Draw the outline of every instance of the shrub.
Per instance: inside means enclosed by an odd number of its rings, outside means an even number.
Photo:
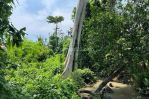
[[[71,78],[76,82],[78,86],[82,86],[86,84],[91,84],[95,82],[96,80],[94,72],[89,69],[82,69],[84,70],[79,69],[75,71],[72,73],[72,74]]]

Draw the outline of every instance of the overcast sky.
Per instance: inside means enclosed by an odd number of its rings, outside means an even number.
[[[52,24],[48,24],[46,18],[46,17],[50,15],[55,16],[64,16],[65,19],[64,22],[61,23],[60,26],[62,28],[63,32],[67,33],[67,30],[71,27],[73,26],[73,21],[72,23],[71,16],[74,5],[75,7],[77,3],[77,0],[16,0],[19,2],[15,4],[15,8],[14,6],[12,17],[11,15],[10,20],[14,25],[16,27],[19,29],[23,27],[26,27],[27,29],[27,31],[26,31],[28,35],[27,36],[29,39],[36,40],[38,36],[40,36],[44,38],[48,37],[49,33],[53,34],[54,25]]]

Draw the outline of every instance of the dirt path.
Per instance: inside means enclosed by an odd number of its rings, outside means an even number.
[[[137,96],[136,92],[135,91],[132,86],[125,84],[114,82],[109,82],[106,87],[108,88],[107,92],[105,88],[105,92],[103,98],[104,99],[149,99],[149,97],[141,97]],[[81,88],[80,90],[87,90],[93,93],[94,93],[97,88],[102,81],[97,81],[97,83],[92,86],[89,86],[85,88]],[[91,97],[87,99],[92,99],[91,96],[88,94],[81,93],[82,97],[83,97]],[[110,88],[110,93],[109,91]]]

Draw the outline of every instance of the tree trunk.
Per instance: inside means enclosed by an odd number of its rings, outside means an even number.
[[[121,66],[121,67],[113,71],[109,77],[108,77],[100,83],[101,84],[97,86],[97,88],[94,87],[95,90],[90,90],[82,89],[78,91],[79,95],[81,93],[87,93],[93,95],[99,93],[100,93],[100,92],[107,84],[108,83],[114,78],[120,74],[125,68],[125,66]]]
[[[125,66],[122,66],[116,70],[108,77],[99,85],[95,92],[99,92],[103,89],[102,88],[106,86],[108,82],[109,82],[114,78],[117,76],[124,70]]]
[[[55,33],[56,37],[56,50],[58,46],[58,24],[56,23]]]
[[[72,38],[69,48],[65,62],[65,68],[62,74],[62,75],[64,78],[68,77],[71,73],[73,69],[74,67],[75,69],[74,65],[76,60],[74,59],[76,59],[78,54],[76,53],[78,53],[79,45],[80,38],[82,27],[83,21],[85,14],[86,5],[88,1],[89,0],[79,0],[79,2],[77,8],[75,19],[74,25],[73,29]],[[76,50],[77,48],[77,52]]]

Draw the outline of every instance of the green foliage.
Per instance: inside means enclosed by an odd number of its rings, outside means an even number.
[[[77,99],[79,98],[76,92],[77,92],[78,88],[75,82],[71,79],[62,79],[60,75],[58,74],[61,74],[63,70],[64,54],[54,54],[52,50],[42,43],[42,40],[38,40],[38,42],[28,41],[30,40],[24,40],[24,41],[20,47],[13,46],[8,48],[7,53],[8,65],[6,69],[4,70],[5,74],[5,78],[9,83],[11,90],[13,90],[13,94],[15,95],[15,99],[44,99],[50,99],[48,98],[55,99]]]
[[[81,69],[83,70],[79,69],[73,72],[71,78],[75,81],[78,86],[83,86],[87,84],[92,84],[96,82],[96,80],[94,72],[89,69],[85,68],[87,69]]]
[[[49,37],[48,47],[53,50],[54,53],[62,53],[66,56],[70,42],[70,37],[66,36],[63,38],[58,37],[54,35],[53,35]],[[58,46],[57,43],[57,39],[58,41]]]
[[[128,2],[121,2],[117,0],[113,5],[112,9],[111,11],[110,2],[105,3],[100,1],[101,5],[101,6],[95,6],[93,0],[91,0],[90,4],[90,8],[87,10],[90,11],[90,17],[86,16],[86,19],[84,23],[84,27],[82,33],[79,57],[80,61],[79,62],[81,68],[84,68],[83,66],[90,68],[93,71],[100,77],[106,77],[110,75],[111,71],[115,70],[117,68],[122,65],[125,65],[127,70],[131,75],[134,79],[133,79],[136,85],[143,90],[143,93],[148,93],[148,86],[143,83],[147,81],[149,76],[147,72],[149,72],[148,63],[149,59],[148,40],[148,36],[149,32],[147,27],[149,24],[149,20],[148,16],[149,8],[148,10],[149,5],[148,0],[139,1],[135,1],[131,0]]]
[[[48,21],[46,22],[50,23],[54,23],[56,25],[55,30],[52,36],[50,36],[49,40],[48,44],[49,42],[49,47],[53,49],[54,52],[61,52],[61,46],[62,48],[61,43],[59,40],[60,38],[58,36],[58,28],[59,30],[58,23],[59,23],[63,21],[64,21],[64,17],[62,16],[48,16],[47,19]]]
[[[14,93],[13,95],[13,89],[12,91],[11,86],[4,78],[5,73],[4,70],[6,68],[8,60],[7,59],[7,54],[4,50],[0,49],[0,99],[9,99],[7,98],[12,99],[16,98],[15,97]]]
[[[8,30],[4,31],[6,32],[6,38],[5,36],[6,42],[6,44],[10,46],[12,45],[13,46],[20,46],[22,44],[25,34],[25,32],[23,32],[27,29],[25,28],[21,28],[23,29],[17,30],[12,24],[10,25],[9,26]],[[7,32],[8,32],[8,33],[7,34]]]
[[[4,76],[5,73],[4,70],[6,67],[8,62],[7,55],[7,54],[2,47],[3,44],[8,42],[7,41],[7,40],[10,36],[14,38],[14,36],[11,36],[11,32],[12,33],[10,29],[10,27],[13,25],[10,25],[9,20],[9,18],[12,13],[11,11],[12,11],[13,0],[1,0],[0,3],[0,98],[3,99],[14,99],[15,95],[14,95],[12,90],[11,89],[11,88],[7,82],[5,81]],[[18,38],[18,35],[17,36]]]
[[[19,83],[16,84],[19,84],[21,88],[21,90],[19,90],[17,95],[17,99],[23,99],[21,98],[25,99],[27,98],[34,99],[50,99],[48,98],[55,99],[74,99],[73,97],[77,97],[76,99],[78,99],[78,96],[77,96],[76,92],[78,88],[77,87],[72,79],[61,79],[61,76],[60,75],[56,75],[52,77],[48,78],[41,76],[43,75],[38,75],[38,77],[35,77],[35,78],[31,80],[32,79],[28,79],[24,80],[25,82],[23,86],[23,80],[21,85],[20,81]],[[17,92],[18,89],[12,89]],[[28,80],[30,81],[25,81]],[[12,81],[11,83],[13,83]]]
[[[52,51],[53,50],[47,49],[49,48],[45,46],[41,43],[39,42],[35,43],[37,42],[28,41],[30,40],[25,40],[22,44],[22,46],[20,47],[14,47],[16,46],[12,47],[9,47],[8,50],[8,56],[11,60],[9,61],[15,62],[13,63],[18,62],[22,63],[21,62],[21,61],[30,62],[38,62],[36,61],[40,62],[44,61],[49,57],[53,55],[54,55]]]
[[[0,78],[0,99],[12,99],[16,96],[14,95],[13,94],[11,88],[9,85],[8,83],[7,85],[7,83],[3,77],[1,75]]]
[[[140,94],[145,95],[149,95],[149,73],[148,72],[144,72],[142,73],[138,73],[134,75],[134,78],[136,83],[136,87]]]
[[[65,56],[66,56],[69,48],[70,42],[70,37],[69,36],[65,36],[63,40],[62,41],[62,45],[63,43],[62,47],[62,51]]]
[[[39,84],[40,85],[38,89],[38,93],[35,94],[38,94],[33,96],[37,96],[35,98],[43,99],[44,98],[49,99],[47,98],[56,99],[74,99],[71,97],[74,97],[74,95],[77,96],[75,92],[76,90],[77,92],[77,87],[75,87],[75,85],[73,81],[74,80],[68,79],[65,80],[61,79],[60,75],[57,75],[55,76],[49,80],[48,81],[44,80],[40,81]]]
[[[54,35],[53,35],[49,37],[49,41],[48,44],[49,48],[53,50],[55,52],[59,52],[60,47],[60,43],[58,42],[57,44],[57,41],[59,41],[59,37],[58,37]]]
[[[2,40],[4,33],[4,32],[6,28],[9,23],[8,19],[11,14],[12,14],[11,9],[12,11],[12,6],[13,0],[1,0],[0,3],[0,37]]]
[[[58,23],[64,20],[63,16],[58,16],[54,17],[49,15],[47,19],[49,23],[54,23],[56,26],[54,34],[50,38],[49,43],[49,47],[44,44],[42,38],[39,38],[37,42],[27,40],[23,40],[25,28],[18,30],[11,24],[9,22],[9,16],[11,15],[13,0],[0,0],[0,46],[5,43],[7,46],[7,50],[5,51],[0,47],[0,98],[5,99],[50,99],[79,99],[77,92],[78,88],[86,84],[91,84],[96,81],[95,74],[101,77],[105,77],[110,75],[111,71],[115,70],[118,66],[125,65],[127,71],[131,74],[134,83],[139,92],[144,95],[149,95],[149,40],[149,32],[148,28],[149,24],[149,17],[148,19],[149,11],[149,0],[138,1],[134,0],[129,0],[129,2],[125,2],[116,0],[106,1],[108,0],[90,0],[87,6],[86,21],[85,19],[81,37],[81,42],[79,56],[79,68],[90,68],[88,69],[79,69],[74,72],[70,78],[63,80],[60,75],[63,70],[63,63],[66,55],[68,51],[68,47],[70,42],[70,38],[66,37],[63,39],[58,37],[57,33],[58,29]],[[74,8],[73,19],[75,15],[75,10]]]
[[[14,45],[18,46],[22,44],[21,43],[23,40],[24,35],[25,35],[24,31],[27,29],[23,28],[19,30],[16,29],[13,25],[9,23],[9,18],[12,13],[12,7],[13,9],[12,5],[14,4],[13,0],[1,0],[0,3],[0,44],[5,43],[8,45]]]
[[[80,65],[83,66],[88,66],[87,64],[92,65],[88,67],[90,68],[94,71],[101,76],[107,76],[108,72],[110,73],[111,70],[112,69],[114,69],[113,65],[114,66],[117,64],[122,62],[119,55],[121,53],[119,50],[116,42],[120,36],[121,29],[123,18],[120,16],[112,12],[108,11],[102,11],[98,13],[94,17],[93,15],[91,19],[85,22],[85,28],[83,29],[83,33],[84,33],[82,37],[86,37],[86,39],[82,41],[81,47],[82,47],[80,54],[80,58],[82,55],[83,59],[81,60],[80,61]],[[110,71],[106,71],[109,70],[110,70]]]
[[[51,23],[55,23],[56,24],[64,20],[64,17],[62,16],[48,16],[47,19],[48,21],[46,22]]]
[[[0,68],[4,68],[7,62],[7,56],[6,52],[4,52],[1,48],[0,50]]]

